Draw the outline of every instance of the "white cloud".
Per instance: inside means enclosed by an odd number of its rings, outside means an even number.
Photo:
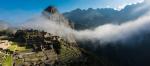
[[[28,23],[25,23],[27,24],[22,26],[25,26],[27,28],[32,28],[37,29],[44,30],[51,33],[56,34],[60,36],[65,37],[69,36],[70,33],[72,33],[76,39],[76,40],[81,41],[92,40],[90,41],[97,40],[98,40],[102,42],[102,43],[107,42],[108,42],[125,41],[131,37],[135,35],[139,35],[143,33],[144,32],[150,32],[150,29],[148,29],[150,24],[150,13],[148,13],[143,16],[133,21],[131,21],[118,25],[110,24],[106,24],[98,27],[93,30],[88,30],[90,29],[85,30],[77,31],[67,27],[62,24],[56,24],[55,22],[44,18],[38,17],[34,20],[32,20]],[[122,8],[126,5],[124,5],[118,8]],[[141,2],[143,1],[138,1]]]
[[[150,16],[150,13],[148,13],[143,16],[133,21],[129,21],[119,25],[112,24],[110,23],[111,24],[106,24],[98,27],[93,30],[88,29],[84,30],[79,30],[81,31],[74,30],[65,26],[66,25],[60,24],[56,24],[56,22],[50,20],[49,22],[49,20],[44,18],[44,19],[40,17],[39,19],[39,17],[35,20],[34,20],[30,22],[26,24],[28,25],[22,25],[25,26],[26,28],[30,28],[44,30],[53,34],[54,34],[64,37],[64,38],[70,36],[70,33],[74,36],[76,40],[81,41],[91,40],[92,41],[98,40],[102,43],[113,42],[119,41],[126,42],[129,38],[143,34],[145,32],[150,32],[150,29],[147,28],[150,28],[150,18],[149,20]]]
[[[123,9],[128,5],[131,5],[144,2],[144,0],[125,0],[121,1],[117,3],[111,3],[110,1],[110,3],[113,9],[114,8],[115,10],[119,10],[119,11]]]
[[[150,14],[143,16],[136,20],[127,22],[128,23],[124,23],[120,25],[108,24],[103,25],[98,27],[93,30],[90,30],[86,29],[88,30],[77,31],[76,33],[76,37],[79,41],[82,40],[80,41],[87,40],[98,40],[102,42],[102,43],[107,42],[112,42],[121,41],[125,41],[130,38],[134,36],[135,35],[139,35],[145,32],[150,32],[150,29],[148,29],[150,24],[150,20],[149,17],[150,19]]]

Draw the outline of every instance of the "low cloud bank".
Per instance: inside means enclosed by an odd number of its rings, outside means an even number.
[[[136,20],[123,23],[119,25],[113,24],[106,24],[98,27],[93,30],[88,30],[88,29],[86,30],[76,31],[75,36],[76,34],[76,39],[80,41],[81,40],[98,40],[102,43],[109,42],[115,42],[119,41],[124,42],[129,41],[127,40],[135,36],[138,36],[144,33],[145,32],[150,32],[150,21],[149,17],[150,19],[150,14],[148,14],[146,15],[141,17]]]
[[[100,44],[114,42],[120,41],[123,42],[129,41],[127,40],[135,36],[139,36],[144,33],[147,32],[149,32],[150,34],[150,18],[149,20],[150,16],[150,13],[147,13],[147,14],[141,17],[136,20],[123,23],[119,25],[117,24],[106,24],[98,27],[92,30],[89,29],[83,30],[78,31],[71,28],[69,28],[62,24],[58,24],[57,22],[53,21],[52,21],[41,16],[37,18],[33,19],[22,25],[23,28],[31,29],[35,29],[42,30],[49,32],[55,35],[58,35],[67,39],[70,39],[68,38],[71,34],[75,39],[75,40],[80,41],[98,41],[96,40],[100,41]]]
[[[2,31],[8,29],[9,26],[6,22],[0,21],[0,31]]]
[[[73,34],[74,30],[73,29],[67,26],[66,25],[66,24],[62,22],[62,23],[51,20],[47,18],[44,17],[46,16],[41,15],[43,16],[36,17],[30,20],[19,26],[19,28],[24,29],[34,29],[38,30],[43,31],[43,30],[50,33],[54,35],[58,35],[58,36],[62,37],[71,42],[74,42],[75,39],[73,37],[74,32]],[[60,20],[59,19],[61,18],[54,18],[57,20],[58,19],[59,22]]]
[[[46,31],[55,35],[58,35],[68,40],[75,40],[83,42],[86,41],[99,41],[100,43],[101,44],[113,42],[125,42],[129,41],[130,38],[137,36],[139,36],[145,33],[145,32],[150,33],[150,13],[148,13],[144,15],[133,21],[129,21],[121,24],[107,24],[99,26],[96,28],[92,30],[90,29],[82,30],[78,31],[69,27],[62,23],[60,23],[61,21],[61,19],[63,23],[64,22],[69,20],[67,20],[63,19],[61,17],[55,18],[52,19],[57,20],[55,21],[49,19],[44,17],[45,16],[39,16],[32,19],[19,26],[19,28],[24,29],[33,29],[42,30]],[[137,11],[142,9],[143,8],[147,7],[148,5],[144,6],[146,7],[143,6],[143,7],[136,10]],[[60,21],[60,22],[55,22],[58,21]],[[75,39],[72,39],[73,38]]]

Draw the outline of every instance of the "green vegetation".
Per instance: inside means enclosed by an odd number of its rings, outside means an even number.
[[[30,50],[31,49],[26,49],[26,47],[22,47],[18,46],[18,44],[14,42],[10,47],[7,48],[11,51],[16,51],[17,49],[17,52],[21,52]]]
[[[81,50],[75,43],[71,43],[66,41],[58,36],[54,36],[49,33],[41,31],[35,30],[18,30],[14,37],[9,40],[13,42],[7,49],[1,51],[3,51],[2,54],[4,55],[0,55],[1,59],[2,66],[12,66],[12,63],[14,63],[14,66],[20,66],[24,65],[27,66],[31,65],[38,66],[44,65],[45,66],[49,65],[56,66],[92,66],[94,65],[92,64],[97,64],[93,66],[100,66],[101,65],[96,65],[100,62],[96,60],[95,59],[95,58],[89,54],[82,51]],[[48,35],[48,37],[45,37],[45,35]],[[96,61],[93,61],[94,60]],[[92,65],[89,65],[90,64]]]
[[[71,59],[79,57],[81,53],[79,49],[75,47],[69,46],[68,46],[63,42],[61,42],[61,48],[60,52],[61,52],[59,56],[60,56],[62,62],[63,60],[64,62],[70,60],[70,58],[73,58]]]
[[[5,55],[6,54],[0,53],[0,64],[3,62]]]
[[[4,56],[6,57],[2,64],[2,66],[12,66],[13,60],[13,59],[12,55],[8,55]]]

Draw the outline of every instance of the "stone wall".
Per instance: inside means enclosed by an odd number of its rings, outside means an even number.
[[[0,40],[0,48],[5,49],[7,49],[10,45],[11,47],[12,42],[11,42],[7,40]]]

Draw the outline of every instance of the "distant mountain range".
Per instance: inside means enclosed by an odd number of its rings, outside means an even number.
[[[126,42],[126,44],[124,44],[120,42],[113,43],[109,43],[104,46],[102,46],[100,45],[93,49],[93,46],[94,48],[96,44],[99,44],[99,41],[98,41],[94,43],[89,41],[83,42],[85,43],[79,42],[78,43],[79,45],[85,49],[90,51],[94,53],[96,55],[100,57],[98,58],[105,58],[105,60],[109,60],[108,63],[112,63],[105,66],[150,66],[149,62],[150,56],[150,33],[148,32],[144,33],[143,31],[142,34],[139,36],[134,36],[131,40]],[[71,20],[75,25],[75,29],[79,30],[86,29],[92,29],[101,25],[108,24],[108,23],[119,24],[134,20],[135,20],[142,16],[146,14],[149,10],[148,9],[150,8],[145,8],[141,10],[137,10],[143,7],[144,3],[140,3],[138,4],[130,5],[126,6],[123,10],[119,11],[110,8],[94,9],[90,8],[86,10],[79,9],[73,10],[74,11],[64,13],[65,17]],[[112,65],[115,64],[117,65]]]
[[[126,6],[123,10],[119,11],[115,10],[111,8],[107,8],[95,9],[90,8],[86,10],[78,9],[80,8],[73,10],[74,11],[64,13],[64,16],[69,19],[73,22],[74,22],[75,26],[75,29],[81,29],[94,28],[100,25],[102,25],[108,23],[120,24],[120,23],[136,19],[141,16],[145,14],[148,10],[147,8],[140,10],[142,11],[134,12],[134,11],[138,9],[138,8],[143,6],[144,4],[145,3],[140,3],[138,4],[130,5]]]

